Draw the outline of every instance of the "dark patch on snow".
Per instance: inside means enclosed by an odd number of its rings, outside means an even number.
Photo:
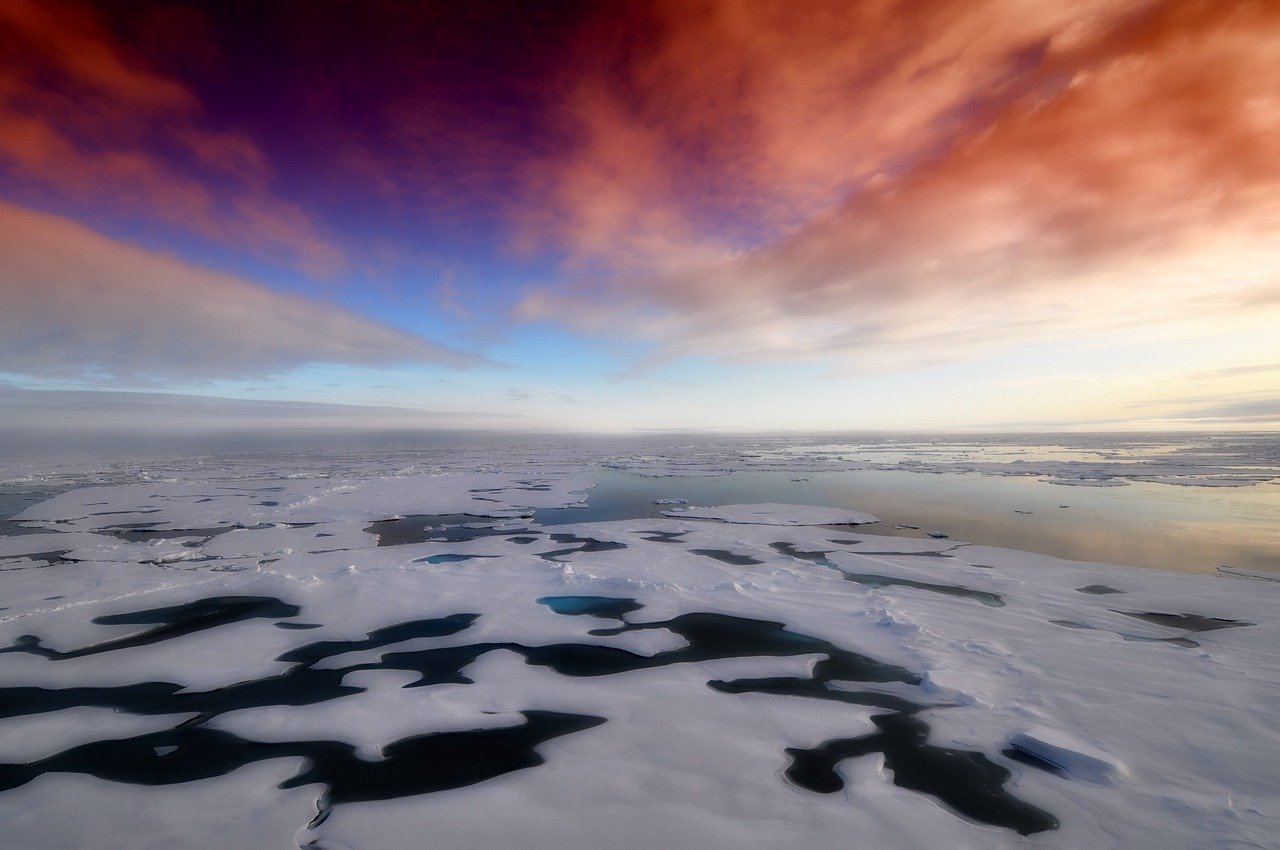
[[[97,533],[108,535],[127,542],[144,542],[160,539],[174,539],[186,537],[201,538],[210,538],[233,531],[246,528],[257,530],[274,527],[269,525],[260,525],[249,527],[235,525],[200,528],[161,530],[152,528],[149,523],[120,525],[108,528],[98,529]]]
[[[842,759],[882,752],[898,786],[934,796],[963,816],[1026,834],[1056,827],[1053,816],[1010,795],[1003,787],[1010,774],[978,753],[929,745],[927,725],[915,715],[931,706],[888,693],[831,687],[841,682],[921,684],[920,674],[838,646],[825,639],[792,631],[779,622],[701,612],[661,620],[592,630],[589,635],[602,639],[642,630],[665,630],[683,639],[685,645],[647,656],[602,644],[567,643],[533,646],[515,642],[489,642],[382,653],[377,660],[333,669],[315,669],[324,659],[419,638],[450,636],[471,627],[478,615],[462,613],[375,628],[360,639],[319,641],[289,650],[276,659],[293,665],[282,674],[197,692],[169,682],[148,682],[116,687],[0,687],[0,717],[27,715],[80,706],[101,706],[143,715],[195,714],[169,731],[77,746],[31,764],[0,764],[0,791],[18,787],[48,772],[79,773],[117,782],[159,786],[220,776],[259,760],[286,757],[305,757],[308,767],[281,787],[321,783],[328,789],[320,801],[321,819],[335,803],[389,799],[467,786],[543,762],[534,748],[547,740],[600,725],[604,717],[525,710],[522,726],[413,736],[386,746],[379,761],[359,758],[351,744],[331,741],[256,742],[207,726],[219,714],[253,707],[310,705],[362,692],[343,680],[359,670],[404,670],[420,676],[409,687],[472,682],[461,672],[484,654],[503,649],[566,677],[593,677],[729,658],[820,656],[809,677],[710,681],[708,687],[725,694],[751,693],[830,700],[891,711],[872,719],[880,731],[864,737],[829,741],[811,750],[788,749],[787,778],[810,791],[831,792],[843,786],[834,768]],[[293,616],[297,609],[266,597],[217,597],[201,602],[99,619],[109,623],[164,623],[159,629],[87,649],[98,652],[150,643],[191,630],[277,610],[276,616]],[[630,598],[560,596],[537,600],[560,613],[621,619],[642,606]],[[280,622],[280,628],[315,628],[320,624]]]
[[[460,542],[490,536],[527,532],[529,528],[513,528],[508,524],[496,522],[490,523],[478,522],[476,516],[465,514],[449,514],[445,515],[419,515],[375,522],[362,530],[377,537],[379,547],[413,544],[435,541]]]
[[[0,653],[17,652],[39,655],[51,660],[64,660],[152,644],[228,624],[256,618],[276,618],[297,616],[301,609],[271,597],[239,596],[219,596],[182,604],[127,613],[94,617],[92,622],[103,625],[130,625],[159,624],[154,628],[135,634],[64,652],[44,647],[35,635],[20,635],[9,648],[0,649]]]
[[[360,801],[385,800],[464,787],[546,762],[534,749],[546,741],[603,724],[605,718],[547,711],[524,711],[522,725],[493,729],[427,734],[400,740],[383,747],[381,760],[371,761],[359,758],[353,745],[331,741],[295,741],[267,743],[249,740],[221,730],[185,725],[174,729],[130,738],[89,743],[27,765],[0,765],[0,791],[18,787],[45,773],[77,773],[117,782],[155,786],[194,781],[225,775],[243,766],[266,759],[304,757],[308,766],[279,787],[290,788],[319,783],[327,787],[321,802],[322,813],[334,804]]]
[[[1062,777],[1068,777],[1067,772],[1058,765],[1024,750],[1011,747],[1001,750],[1001,755],[1013,761]]]
[[[5,537],[47,533],[51,529],[44,527],[30,527],[17,520],[4,519],[6,520],[0,520],[0,537]]]
[[[1076,621],[1064,620],[1050,620],[1049,622],[1058,626],[1071,629],[1104,631],[1121,636],[1124,640],[1134,642],[1168,643],[1185,648],[1195,648],[1201,646],[1198,642],[1186,637],[1156,637],[1137,635],[1098,627]]]
[[[581,537],[566,533],[550,534],[550,539],[554,542],[564,544],[581,544],[540,553],[539,557],[549,561],[556,561],[565,556],[570,554],[589,553],[611,551],[628,548],[623,543],[610,541],[601,541],[586,537]]]
[[[150,509],[141,509],[99,512],[91,513],[90,516],[136,515],[149,514],[162,512],[160,508],[152,508]]]
[[[660,629],[669,631],[683,638],[689,645],[648,656],[633,656],[636,660],[629,669],[640,669],[674,663],[682,663],[754,656],[783,657],[821,653],[828,657],[816,665],[833,678],[851,678],[861,681],[919,683],[921,677],[904,668],[883,663],[857,653],[842,649],[823,639],[788,630],[783,623],[711,613],[691,613],[652,623],[632,623],[614,628],[593,630],[592,636],[612,636],[634,631]],[[599,675],[599,673],[571,672],[568,675]]]
[[[461,514],[449,514],[447,515],[413,515],[396,519],[377,521],[362,529],[366,533],[373,534],[377,539],[377,547],[415,544],[441,538],[443,527],[450,525],[462,525],[474,521],[474,518]]]
[[[296,648],[278,656],[277,660],[301,664],[310,667],[327,658],[350,652],[373,649],[417,638],[449,636],[469,628],[480,615],[472,613],[460,613],[438,618],[414,620],[369,631],[363,639],[322,641]]]
[[[687,532],[679,532],[657,531],[639,531],[633,533],[649,535],[640,539],[650,542],[673,543],[681,543],[686,542],[681,539],[689,533]]]
[[[770,548],[780,553],[797,559],[809,561],[827,567],[836,568],[836,565],[827,558],[829,551],[810,551],[798,550],[791,542],[775,542],[769,544]]]
[[[950,553],[938,551],[895,551],[889,550],[879,551],[861,550],[856,554],[868,556],[920,557],[939,558],[954,558]]]
[[[446,553],[442,553],[419,558],[413,559],[412,563],[445,564],[463,562],[474,559],[492,558],[499,556]]]
[[[723,549],[699,549],[686,550],[691,553],[710,558],[735,566],[745,566],[762,564],[764,562],[751,556],[737,554]]]
[[[908,712],[873,716],[871,720],[880,732],[856,738],[830,740],[812,749],[787,748],[786,752],[792,761],[784,773],[790,780],[809,790],[821,793],[832,793],[843,789],[844,783],[835,770],[840,761],[876,753],[882,754],[895,785],[935,797],[960,814],[980,822],[1011,829],[1025,835],[1056,829],[1059,823],[1053,815],[1010,794],[1004,787],[1011,774],[1009,770],[990,761],[981,753],[931,745],[928,741],[929,726]]]
[[[1106,585],[1098,584],[1093,584],[1075,589],[1079,592],[1094,595],[1101,595],[1122,593],[1124,592]]]
[[[893,586],[904,586],[950,596],[975,600],[991,607],[1002,607],[1006,604],[999,594],[977,590],[957,585],[932,583],[879,574],[856,573],[840,570],[845,579],[874,588],[881,588]]]
[[[687,645],[647,656],[606,645],[567,643],[533,646],[512,642],[498,642],[388,653],[383,655],[376,668],[419,671],[422,678],[409,686],[415,687],[448,682],[471,683],[460,671],[486,652],[503,649],[523,656],[530,665],[546,667],[562,675],[577,677],[605,676],[683,663],[756,656],[782,657],[813,654],[827,655],[818,665],[829,678],[918,684],[921,677],[906,669],[838,648],[826,640],[787,630],[781,623],[710,613],[690,613],[663,621],[644,623],[625,623],[619,627],[591,630],[591,636],[608,637],[641,630],[667,630],[683,638]]]
[[[1190,632],[1201,632],[1255,625],[1245,621],[1209,617],[1193,614],[1180,613],[1134,612],[1115,611],[1121,614],[1155,624],[1172,628],[1184,629]]]
[[[78,561],[65,557],[70,550],[53,550],[48,552],[30,553],[21,555],[5,557],[3,560],[7,562],[25,560],[35,562],[47,562],[50,564],[70,564],[79,563]]]
[[[838,649],[816,664],[810,677],[781,677],[708,682],[713,691],[734,694],[750,693],[816,699],[886,709],[892,713],[871,718],[880,732],[856,738],[830,740],[812,749],[786,748],[791,761],[784,774],[799,786],[818,793],[834,793],[845,786],[835,769],[841,760],[877,753],[883,754],[887,766],[893,773],[895,785],[933,796],[961,814],[984,823],[1010,828],[1025,834],[1057,828],[1058,822],[1051,814],[1015,798],[1003,787],[1011,774],[978,752],[933,746],[928,743],[929,726],[917,716],[922,710],[944,706],[917,703],[894,694],[829,687],[833,681],[891,681],[882,662]],[[911,674],[899,680],[918,685],[919,677]]]

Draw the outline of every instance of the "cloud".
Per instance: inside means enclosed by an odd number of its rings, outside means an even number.
[[[1185,336],[1276,320],[1280,296],[1280,57],[1280,6],[1247,0],[1081,0],[1052,6],[944,0],[910,5],[815,3],[801,16],[785,3],[661,3],[636,41],[603,25],[599,42],[633,49],[608,51],[608,62],[580,56],[562,115],[577,142],[539,174],[556,214],[529,217],[528,237],[555,240],[568,252],[570,284],[529,294],[516,313],[524,319],[554,318],[596,332],[624,330],[655,343],[659,356],[710,355],[735,359],[827,359],[862,368],[891,368],[970,357],[1023,341],[1108,334]]]
[[[1180,382],[1189,381],[1215,381],[1231,378],[1248,377],[1280,373],[1280,362],[1266,362],[1262,363],[1241,364],[1209,370],[1203,370],[1180,375],[1172,379]]]
[[[563,404],[576,404],[579,400],[570,394],[543,389],[517,388],[513,387],[508,389],[504,396],[505,400],[516,403],[537,399],[541,401],[552,401]]]
[[[513,414],[459,410],[419,410],[415,409],[155,393],[20,389],[0,383],[0,454],[26,458],[97,451],[110,454],[144,452],[153,455],[158,450],[208,452],[258,450],[272,447],[351,448],[366,449],[374,445],[419,446],[462,439],[474,441],[477,431],[528,430],[530,420]]]
[[[332,240],[323,237],[306,211],[270,193],[271,169],[264,154],[248,134],[208,128],[199,98],[190,87],[154,69],[117,38],[95,10],[66,0],[0,2],[0,172],[8,175],[10,201],[20,189],[57,204],[90,205],[129,215],[158,219],[221,243],[284,259],[315,274],[331,274],[346,264]]]
[[[1134,403],[1127,406],[1135,412],[1128,419],[1142,421],[1175,422],[1190,424],[1213,425],[1221,424],[1260,425],[1280,423],[1280,395],[1274,389],[1239,393],[1215,393]]]
[[[344,308],[296,295],[277,293],[258,283],[199,267],[106,237],[69,220],[0,202],[0,360],[5,371],[35,376],[130,381],[154,379],[257,377],[314,362],[366,365],[412,362],[472,366],[488,363],[482,356],[459,351],[367,318]]]
[[[491,412],[426,410],[412,408],[274,400],[244,399],[186,394],[112,391],[56,390],[35,390],[0,384],[0,399],[4,400],[7,414],[21,413],[6,418],[6,425],[33,415],[47,417],[48,424],[57,421],[67,424],[69,414],[90,414],[94,416],[118,414],[125,425],[137,425],[138,417],[154,423],[156,418],[185,417],[207,422],[212,418],[243,421],[255,425],[274,419],[284,422],[331,418],[385,422],[408,422],[468,418],[506,419],[523,417],[519,414]]]
[[[999,381],[998,386],[1005,389],[1023,389],[1053,387],[1060,387],[1073,384],[1089,384],[1094,382],[1094,378],[1086,375],[1068,374],[1053,374],[1040,377],[1018,378]]]
[[[1184,410],[1172,415],[1168,418],[1201,422],[1244,423],[1280,423],[1280,398],[1267,398],[1230,401]]]

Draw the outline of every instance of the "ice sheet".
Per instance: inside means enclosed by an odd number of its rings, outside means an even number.
[[[875,520],[864,513],[774,504],[695,509],[669,517],[542,527],[459,540],[377,546],[367,524],[399,515],[465,513],[479,494],[495,512],[576,503],[590,484],[589,473],[569,469],[390,476],[207,478],[73,490],[27,509],[23,517],[51,531],[0,540],[0,553],[66,551],[75,562],[0,573],[0,741],[0,815],[9,847],[87,846],[410,846],[428,833],[434,847],[569,847],[607,835],[610,846],[847,847],[850,840],[884,847],[1019,846],[1074,847],[1268,846],[1280,828],[1280,720],[1280,584],[1079,562],[955,541],[887,537],[820,526]],[[910,779],[916,766],[961,761],[992,789],[984,803]],[[799,781],[796,766],[828,752],[851,752],[833,763],[838,789],[826,794]],[[145,541],[118,537],[121,516],[177,535]],[[539,600],[568,596],[588,600],[555,608]]]

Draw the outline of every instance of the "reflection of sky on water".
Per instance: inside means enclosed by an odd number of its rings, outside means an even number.
[[[1161,434],[1081,434],[1045,436],[1030,434],[971,435],[964,437],[933,435],[887,435],[850,440],[802,439],[787,441],[766,453],[778,457],[813,456],[843,457],[877,463],[991,463],[1020,461],[1053,461],[1095,463],[1135,461],[1193,463],[1263,469],[1280,474],[1280,460],[1276,435],[1264,433],[1234,434],[1185,434],[1177,437]]]
[[[855,460],[864,459],[878,463],[925,462],[953,463],[974,462],[1003,462],[1020,460],[1055,461],[1103,461],[1116,458],[1117,453],[1113,452],[1051,445],[1019,448],[965,444],[938,446],[913,444],[875,445],[850,443],[798,447],[777,453],[782,454],[798,453],[804,455],[822,454],[842,456]],[[1124,457],[1144,456],[1151,452],[1133,450],[1123,453]]]
[[[1069,487],[1050,484],[1030,477],[985,476],[971,473],[928,474],[872,470],[808,473],[801,477],[792,472],[740,471],[727,476],[696,478],[646,478],[626,472],[606,469],[591,473],[599,484],[589,492],[588,508],[537,512],[540,522],[583,522],[659,515],[663,507],[651,504],[655,498],[684,498],[695,504],[786,502],[844,507],[875,513],[883,522],[859,529],[870,533],[920,537],[928,530],[941,530],[960,540],[1037,552],[1077,560],[1108,562],[1186,571],[1212,571],[1223,564],[1250,569],[1280,570],[1280,485],[1272,483],[1242,488],[1183,487],[1139,482],[1115,488]],[[919,531],[895,529],[897,523],[919,526]]]

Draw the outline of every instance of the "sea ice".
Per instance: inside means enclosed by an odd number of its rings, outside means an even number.
[[[18,518],[40,533],[0,539],[2,557],[66,553],[69,559],[0,573],[0,842],[12,847],[395,847],[399,846],[561,848],[603,839],[614,847],[809,848],[957,846],[1132,847],[1272,846],[1280,825],[1280,719],[1280,584],[1080,562],[946,540],[880,536],[824,526],[875,522],[867,513],[799,505],[739,505],[666,511],[667,517],[571,524],[381,546],[369,523],[398,517],[458,515],[474,509],[476,494],[497,514],[582,503],[591,475],[570,463],[546,460],[538,468],[380,475],[375,465],[328,477],[292,469],[231,479],[198,466],[160,481],[72,490],[29,508]]]

